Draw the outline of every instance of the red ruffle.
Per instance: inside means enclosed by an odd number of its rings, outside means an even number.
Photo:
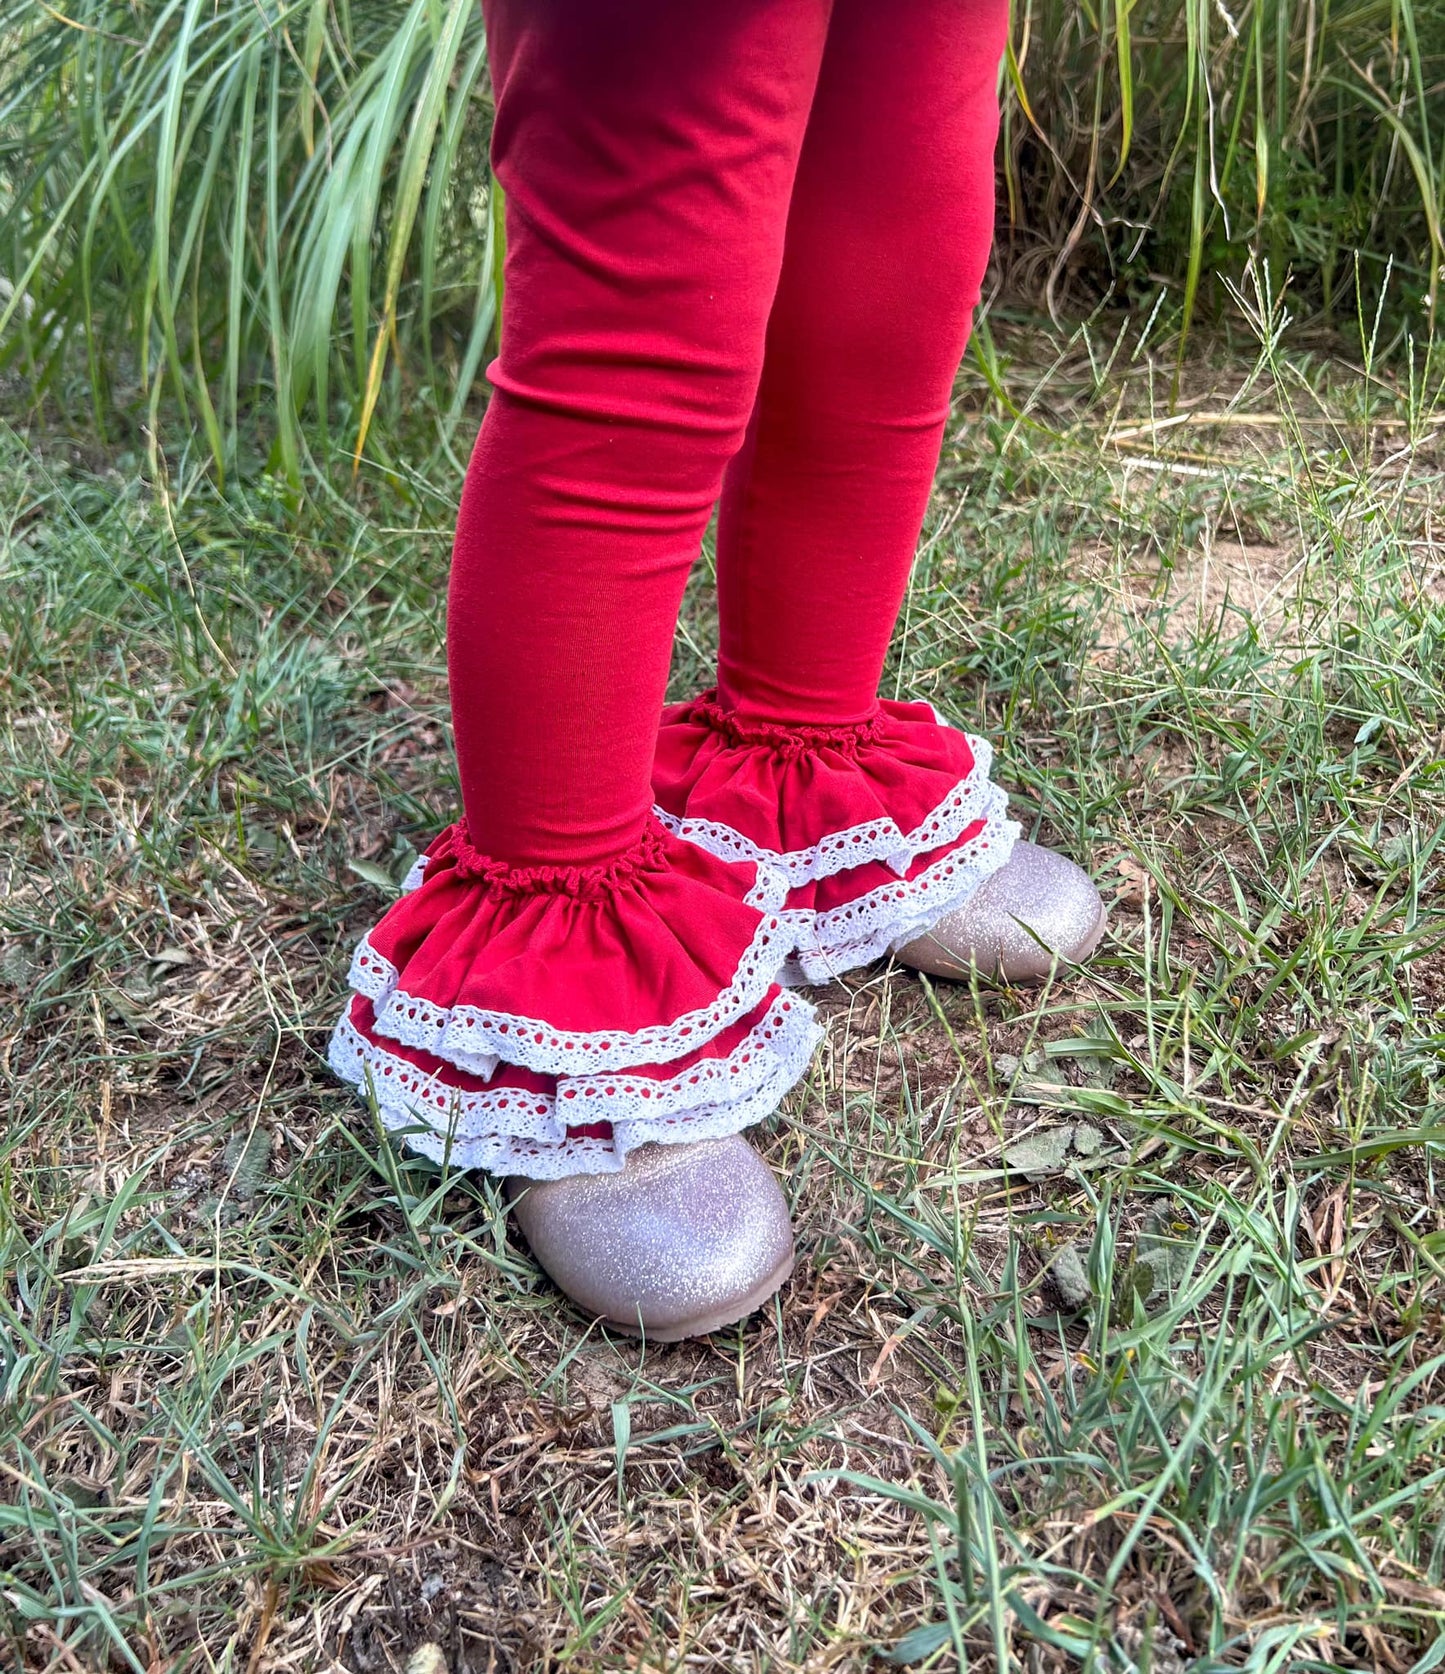
[[[352,962],[351,986],[375,1001],[378,1032],[485,1076],[503,1061],[549,1073],[582,1073],[680,1057],[734,1021],[766,994],[786,950],[781,888],[765,867],[732,864],[662,831],[653,831],[607,890],[542,887],[528,893],[458,860],[459,840],[448,831],[430,847],[421,887],[398,901],[360,945]]]
[[[990,746],[943,723],[928,704],[881,701],[875,714],[857,727],[835,728],[749,723],[723,709],[713,693],[665,712],[653,779],[658,815],[668,829],[723,858],[756,860],[783,873],[791,885],[785,909],[796,947],[784,980],[822,982],[898,947],[962,903],[1007,857],[1019,828],[1006,817],[1006,797],[989,779]]]
[[[332,1037],[331,1062],[342,1078],[374,1097],[383,1121],[417,1148],[458,1163],[538,1176],[618,1168],[636,1143],[731,1133],[767,1115],[805,1067],[817,1034],[809,1005],[778,987],[780,969],[792,948],[792,926],[780,910],[786,882],[764,865],[722,860],[654,825],[627,855],[597,868],[506,867],[478,853],[458,826],[431,844],[416,887],[393,906],[355,951],[350,977],[355,996]]]
[[[1006,857],[1019,828],[1006,818],[1004,794],[988,781],[989,746],[943,725],[926,704],[885,703],[860,727],[759,726],[737,720],[708,697],[666,713],[657,759],[657,822],[627,854],[597,868],[507,867],[479,853],[458,826],[436,839],[406,894],[359,945],[350,974],[356,995],[333,1035],[330,1060],[342,1078],[372,1097],[382,1121],[422,1152],[454,1163],[537,1177],[618,1169],[636,1144],[732,1134],[767,1115],[805,1068],[818,1032],[810,1007],[779,985],[824,980],[888,952],[958,906]]]
[[[971,822],[959,839],[918,856],[901,874],[876,861],[799,886],[789,893],[785,915],[794,929],[794,953],[783,972],[785,983],[820,983],[881,958],[921,934],[963,903],[1007,855],[1017,834],[988,819]]]
[[[709,695],[665,711],[656,758],[654,792],[659,813],[671,829],[720,853],[731,851],[736,858],[761,858],[785,871],[790,887],[878,859],[902,874],[917,855],[960,834],[948,827],[950,799],[976,779],[976,748],[967,735],[940,723],[929,704],[882,701],[874,717],[854,728],[747,725],[727,716]]]
[[[773,989],[763,1002],[711,1040],[675,1062],[574,1077],[555,1077],[504,1063],[489,1077],[474,1076],[419,1048],[404,1045],[378,1032],[371,1002],[355,995],[333,1038],[331,1059],[340,1076],[373,1096],[387,1126],[404,1133],[418,1149],[460,1167],[477,1166],[536,1177],[575,1171],[580,1156],[594,1172],[621,1167],[628,1151],[643,1143],[706,1138],[736,1131],[767,1116],[806,1067],[819,1033],[812,1009],[799,995]]]

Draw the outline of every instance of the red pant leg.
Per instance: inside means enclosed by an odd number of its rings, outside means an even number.
[[[381,1119],[429,1155],[530,1177],[617,1170],[636,1146],[734,1133],[767,1115],[805,1067],[817,1034],[809,1006],[775,984],[791,944],[777,876],[754,862],[720,859],[649,824],[650,769],[682,586],[755,399],[768,315],[782,259],[787,206],[825,38],[829,0],[484,0],[497,102],[492,158],[507,196],[506,298],[495,390],[465,482],[453,563],[447,647],[466,819],[431,845],[418,883],[361,943],[351,969],[355,997],[334,1034],[330,1059],[342,1078],[373,1093]]]
[[[649,771],[683,585],[754,401],[782,252],[789,197],[824,42],[830,0],[711,0],[698,8],[667,0],[485,0],[497,108],[492,159],[507,198],[506,284],[501,353],[489,373],[496,389],[468,471],[457,530],[450,595],[448,647],[454,721],[468,829],[480,850],[509,861],[591,863],[615,854],[640,835],[650,806]]]
[[[728,472],[719,527],[718,582],[721,633],[718,698],[674,711],[660,737],[654,791],[671,826],[719,854],[763,856],[786,871],[799,930],[796,974],[819,981],[897,947],[959,904],[1007,857],[1016,829],[1005,819],[1003,795],[988,782],[989,747],[941,724],[926,705],[878,703],[877,686],[928,501],[956,373],[987,263],[993,223],[998,68],[1006,36],[1008,0],[837,0],[792,197],[782,272],[769,322],[764,369],[746,446]]]
[[[1007,30],[1008,0],[837,0],[792,200],[783,269],[768,328],[766,362],[749,445],[728,475],[717,546],[721,639],[719,682],[723,702],[746,716],[832,724],[861,720],[870,713],[928,501],[955,378],[986,268],[994,221],[998,69]]]

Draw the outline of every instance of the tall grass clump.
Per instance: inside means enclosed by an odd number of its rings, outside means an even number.
[[[296,482],[307,447],[300,421],[346,415],[352,442],[365,441],[390,364],[403,366],[420,407],[453,422],[478,367],[494,315],[486,144],[489,128],[483,35],[475,0],[415,0],[409,5],[319,0],[80,1],[67,12],[7,1],[0,30],[10,44],[0,104],[4,361],[21,365],[36,391],[73,399],[77,378],[102,430],[116,402],[138,397],[153,410],[167,397],[201,426],[220,466],[236,453],[245,411],[263,408],[273,426],[274,464]]]
[[[1243,0],[1017,0],[1007,67],[1013,96],[1005,111],[1008,252],[1014,276],[1054,299],[1066,273],[1092,290],[1170,285],[1185,329],[1198,303],[1238,276],[1251,252],[1268,259],[1278,278],[1293,273],[1295,296],[1334,316],[1372,315],[1390,280],[1397,332],[1434,310],[1445,258],[1445,4],[1440,0]]]
[[[199,429],[222,472],[253,434],[266,444],[271,468],[298,484],[310,450],[387,459],[405,415],[420,415],[432,445],[448,445],[492,333],[500,280],[498,195],[490,189],[485,41],[475,0],[77,0],[63,8],[0,0],[0,362],[22,371],[36,395],[89,411],[103,432],[118,412],[179,415]],[[1294,273],[1294,296],[1346,316],[1386,295],[1397,333],[1433,309],[1441,271],[1445,144],[1445,0],[1017,0],[1005,84],[1005,277],[1033,298],[1164,295],[1166,322],[1182,341],[1193,318],[1255,253]]]

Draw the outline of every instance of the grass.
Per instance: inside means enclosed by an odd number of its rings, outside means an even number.
[[[454,465],[458,428],[497,319],[499,203],[486,158],[493,109],[476,0],[80,0],[0,3],[0,366],[24,373],[37,395],[103,434],[122,410],[184,409],[220,473],[248,475],[256,448],[297,495],[312,476],[363,452],[377,469],[429,457],[435,470]],[[1181,348],[1195,320],[1229,315],[1228,287],[1258,254],[1294,276],[1296,297],[1325,316],[1387,308],[1386,348],[1433,325],[1445,255],[1445,128],[1437,116],[1445,73],[1445,0],[1015,0],[1003,93],[1001,260],[1012,290],[1068,314],[1106,299],[1126,307],[1165,290]],[[427,415],[397,445],[408,412]]]
[[[428,1643],[452,1674],[541,1669],[821,1668],[1425,1670],[1445,1666],[1445,1091],[1445,562],[1439,393],[1296,331],[1263,306],[1254,354],[1197,340],[1176,409],[1142,315],[1062,331],[993,314],[986,382],[968,373],[889,680],[994,736],[1025,826],[1090,862],[1112,903],[1112,931],[1090,972],[1034,993],[933,985],[880,966],[822,993],[827,1043],[763,1145],[794,1203],[801,1262],[782,1299],[749,1327],[665,1350],[581,1330],[512,1239],[491,1181],[449,1176],[390,1151],[320,1061],[349,948],[456,800],[444,700],[439,593],[456,480],[362,473],[357,496],[304,505],[257,465],[218,487],[205,449],[128,453],[39,428],[0,429],[0,806],[5,848],[0,954],[9,1114],[1,1143],[0,1661],[24,1670],[396,1670]],[[701,570],[677,641],[677,691],[702,679],[715,627]]]

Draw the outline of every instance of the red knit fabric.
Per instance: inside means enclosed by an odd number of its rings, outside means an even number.
[[[1007,32],[1008,0],[837,0],[789,205],[784,257],[769,319],[760,385],[747,444],[728,469],[718,534],[719,684],[725,702],[747,714],[829,724],[862,719],[870,712],[930,493],[952,389],[985,273],[994,222],[998,68]]]
[[[506,295],[494,390],[461,494],[449,603],[448,652],[465,821],[434,843],[421,882],[362,943],[332,1058],[345,1078],[371,1087],[392,1127],[416,1117],[422,1148],[524,1173],[620,1166],[631,1143],[736,1129],[800,1072],[814,1029],[806,1003],[777,985],[818,979],[874,956],[962,899],[1005,854],[1012,835],[987,776],[987,747],[943,725],[925,705],[879,703],[876,689],[916,543],[992,231],[997,78],[1008,0],[483,0],[496,99],[492,162],[506,196]],[[682,588],[719,497],[718,579],[721,643],[717,692],[660,718]]]
[[[457,532],[448,621],[452,696],[468,828],[480,848],[501,860],[585,864],[612,856],[641,833],[650,801],[649,772],[682,589],[721,487],[757,409],[749,446],[729,471],[718,552],[722,690],[728,704],[768,718],[832,722],[864,719],[871,706],[930,490],[951,390],[987,259],[993,219],[997,72],[1006,29],[1007,0],[711,0],[487,0],[486,15],[497,104],[492,159],[507,198],[506,300],[494,395],[467,475]]]

